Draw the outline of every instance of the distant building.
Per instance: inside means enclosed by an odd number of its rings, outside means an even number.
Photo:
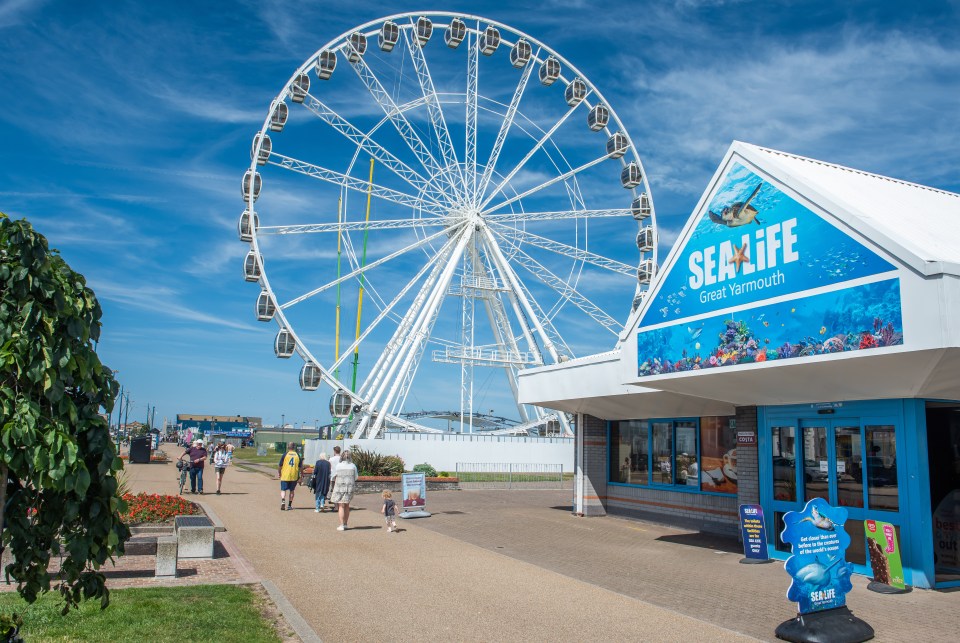
[[[181,432],[188,432],[193,435],[229,435],[233,434],[240,437],[248,437],[262,426],[262,421],[261,417],[243,416],[229,416],[190,414],[177,414],[177,426]]]

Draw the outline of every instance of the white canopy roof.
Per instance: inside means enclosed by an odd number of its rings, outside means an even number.
[[[739,142],[733,142],[693,213],[699,213],[734,156],[756,166],[783,186],[798,191],[804,199],[898,259],[908,271],[902,272],[904,312],[911,318],[913,336],[924,341],[878,353],[833,355],[787,362],[759,364],[637,378],[635,326],[651,302],[649,297],[629,319],[618,351],[522,372],[520,379],[520,401],[572,412],[582,412],[606,419],[667,416],[671,412],[730,413],[734,405],[770,405],[813,401],[908,397],[960,398],[960,332],[950,320],[960,317],[960,282],[952,279],[939,287],[928,277],[938,275],[960,275],[960,195],[878,175]],[[692,225],[690,221],[667,259],[661,277],[668,273],[676,252]]]
[[[855,228],[876,243],[924,274],[950,273],[960,275],[960,195],[908,182],[735,141],[726,156],[737,153],[761,167],[787,185],[804,185],[804,196]]]

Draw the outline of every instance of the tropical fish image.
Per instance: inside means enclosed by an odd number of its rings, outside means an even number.
[[[699,338],[702,333],[704,327],[702,325],[695,328],[689,325],[687,329],[690,335],[690,339],[695,340]]]
[[[746,201],[738,201],[724,207],[718,215],[712,211],[708,212],[710,220],[718,224],[730,227],[736,227],[748,224],[752,222],[759,224],[763,223],[755,217],[758,213],[757,209],[750,204],[753,199],[757,196],[763,184],[762,180],[756,187]]]
[[[827,330],[825,326],[822,326],[819,332],[820,336],[821,335],[825,334]]]

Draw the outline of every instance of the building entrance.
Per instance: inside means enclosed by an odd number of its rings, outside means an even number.
[[[960,405],[929,402],[926,409],[927,437],[933,534],[935,583],[939,584],[960,581],[960,502]]]
[[[780,540],[785,512],[801,510],[808,501],[818,497],[848,510],[848,518],[844,526],[851,539],[846,560],[855,564],[860,573],[869,573],[864,520],[871,519],[892,523],[899,529],[901,524],[897,462],[897,423],[890,419],[855,417],[826,417],[816,415],[769,419],[762,442],[770,447],[762,449],[767,466],[761,467],[767,479],[761,486],[761,499],[768,511],[773,508],[774,546],[778,550],[789,554],[789,547]]]

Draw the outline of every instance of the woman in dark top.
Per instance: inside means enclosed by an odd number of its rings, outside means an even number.
[[[314,488],[315,498],[315,512],[318,513],[325,510],[326,498],[329,492],[329,488],[331,468],[326,453],[321,453],[314,466],[314,476],[315,484]]]

